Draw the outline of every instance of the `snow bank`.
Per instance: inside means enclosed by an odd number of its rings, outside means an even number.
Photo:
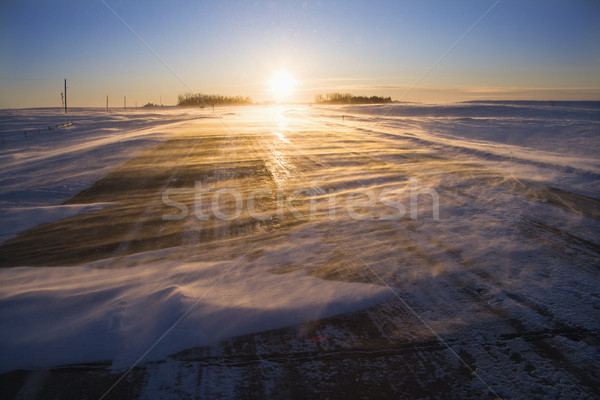
[[[238,261],[181,263],[176,260],[145,262],[136,267],[121,269],[107,268],[113,260],[77,267],[37,268],[13,268],[0,270],[0,354],[0,372],[23,368],[43,368],[62,364],[114,360],[113,368],[125,369],[133,363],[192,306],[192,311],[148,355],[143,361],[155,360],[188,348],[210,344],[228,337],[282,327],[361,309],[388,296],[389,292],[381,286],[321,280],[307,275],[302,269],[284,274],[269,273],[270,265],[257,265],[245,258]],[[169,258],[169,250],[131,256],[130,261]]]
[[[387,106],[350,106],[324,110],[317,109],[315,115],[327,115],[340,123],[340,115],[345,115],[347,124],[363,129],[366,135],[385,137],[393,143],[411,142],[424,148],[437,151],[448,158],[458,158],[485,166],[509,176],[518,176],[591,197],[598,197],[600,184],[600,102],[477,102],[446,105],[419,105],[399,104]]]

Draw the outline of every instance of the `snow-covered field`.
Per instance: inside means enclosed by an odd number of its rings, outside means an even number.
[[[136,365],[135,397],[233,397],[343,396],[342,383],[350,395],[433,397],[590,398],[600,395],[600,269],[600,102],[492,102],[438,105],[230,107],[211,111],[170,108],[113,112],[78,108],[66,115],[47,109],[1,111],[0,186],[0,311],[0,373],[20,369],[37,372],[64,364],[109,366],[114,377]],[[97,383],[92,392],[98,397],[112,386]],[[37,383],[40,393],[52,394],[49,383]]]

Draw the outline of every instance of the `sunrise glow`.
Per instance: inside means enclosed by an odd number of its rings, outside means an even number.
[[[7,0],[0,2],[0,392],[3,398],[73,399],[278,398],[545,399],[600,398],[600,305],[600,0],[558,1],[473,0],[269,1],[75,1]]]
[[[295,80],[286,72],[280,72],[271,78],[269,82],[269,88],[272,93],[275,100],[280,101],[288,99],[292,93],[296,84]]]

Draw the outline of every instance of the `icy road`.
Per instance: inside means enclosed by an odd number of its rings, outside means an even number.
[[[99,110],[75,110],[68,117],[50,110],[3,111],[0,184],[1,225],[0,261],[0,385],[8,397],[103,398],[596,398],[600,396],[600,109],[598,103],[460,103],[442,106],[256,106],[207,110],[165,109],[106,113]],[[48,130],[49,122],[74,124]]]

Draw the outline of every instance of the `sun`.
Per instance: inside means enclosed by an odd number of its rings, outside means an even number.
[[[281,100],[289,96],[292,92],[295,85],[295,81],[288,73],[282,72],[275,75],[269,82],[270,90],[273,94],[277,100]]]

